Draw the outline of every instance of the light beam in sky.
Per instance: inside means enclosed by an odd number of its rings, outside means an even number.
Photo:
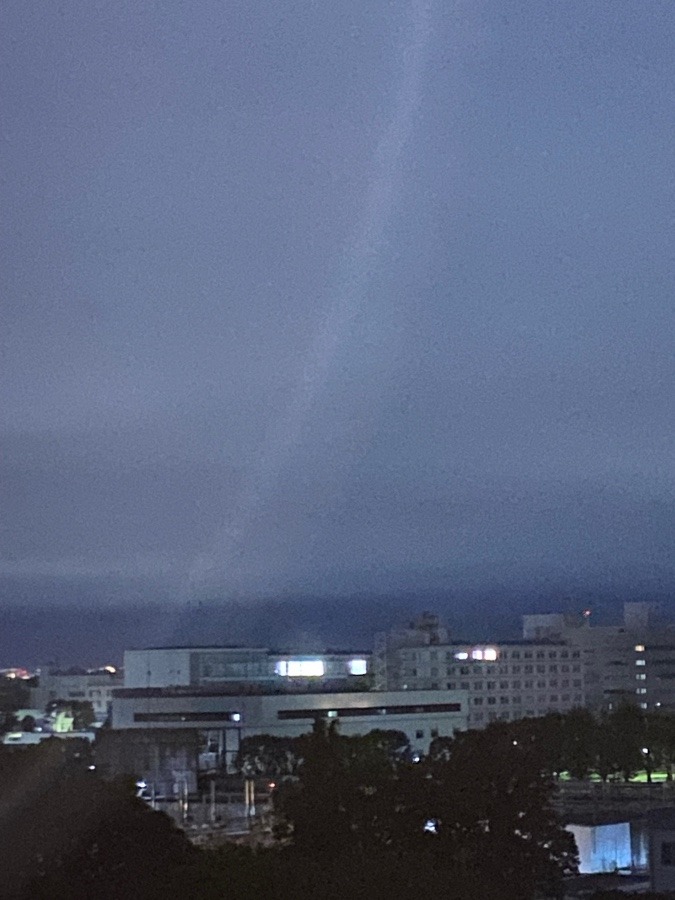
[[[334,291],[335,299],[327,308],[307,356],[302,376],[291,402],[271,425],[258,457],[252,462],[225,524],[208,547],[194,560],[187,577],[186,593],[191,596],[217,578],[225,578],[238,567],[237,558],[283,469],[290,459],[317,396],[324,386],[337,352],[348,338],[353,321],[364,304],[369,280],[384,244],[386,227],[394,208],[401,181],[401,164],[419,106],[431,30],[429,5],[422,0],[412,0],[410,12],[409,38],[402,50],[400,85],[390,122],[380,139],[374,155],[373,176],[359,221],[344,251],[339,281]]]

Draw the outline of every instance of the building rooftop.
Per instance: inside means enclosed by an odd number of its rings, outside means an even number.
[[[241,645],[210,645],[188,644],[186,645],[166,645],[128,648],[133,651],[137,652],[167,650],[191,650],[232,651],[241,651],[261,653],[265,653],[270,656],[285,655],[292,655],[296,657],[309,657],[319,655],[360,656],[370,656],[373,651],[367,650],[337,649],[333,648],[306,650],[270,648],[265,647]]]

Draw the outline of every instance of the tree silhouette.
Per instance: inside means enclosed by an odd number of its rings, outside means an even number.
[[[36,900],[44,898],[154,898],[176,896],[174,890],[181,882],[190,885],[198,853],[165,815],[153,811],[136,797],[133,782],[126,780],[108,783],[101,780],[89,769],[90,757],[86,742],[54,740],[0,758],[0,841],[3,848],[3,897]]]
[[[294,849],[307,856],[348,859],[368,868],[384,860],[405,861],[405,883],[399,884],[400,896],[415,896],[421,882],[447,896],[532,898],[538,886],[557,887],[564,875],[576,871],[576,853],[573,838],[562,827],[552,806],[553,780],[547,769],[551,762],[541,731],[531,727],[495,724],[480,732],[459,733],[451,742],[437,743],[434,753],[418,765],[404,758],[391,759],[374,740],[341,737],[336,724],[319,721],[306,745],[297,780],[282,786],[275,796],[275,809]],[[452,894],[461,883],[464,894]]]

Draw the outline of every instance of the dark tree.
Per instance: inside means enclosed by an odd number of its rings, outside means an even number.
[[[238,772],[247,777],[259,776],[277,779],[296,775],[301,760],[302,746],[303,742],[302,738],[282,737],[266,734],[246,737],[242,740],[235,761],[235,765]]]
[[[655,763],[664,767],[666,771],[666,777],[669,782],[673,780],[673,769],[675,761],[675,716],[669,713],[659,712],[648,713],[646,725],[647,733],[646,744]]]
[[[609,715],[610,730],[614,745],[616,767],[627,783],[638,771],[643,768],[645,760],[642,751],[646,739],[644,714],[635,704],[627,703],[621,703],[617,709]]]
[[[554,890],[558,888],[564,875],[575,872],[577,861],[573,838],[561,825],[552,806],[554,784],[549,769],[550,757],[541,731],[532,727],[532,719],[510,725],[497,722],[482,731],[457,734],[448,760],[430,760],[428,764],[428,815],[439,824],[434,838],[437,859],[454,860],[447,868],[448,889],[456,870],[467,880],[472,872],[480,872],[479,883],[488,886],[487,896],[531,897],[539,885]]]
[[[133,783],[129,781],[105,783],[90,770],[87,749],[75,740],[55,739],[0,758],[0,794],[2,801],[0,820],[0,839],[3,850],[3,897],[36,900],[44,898],[152,898],[180,896],[175,891],[183,886],[189,890],[198,854],[167,816],[153,811],[136,797]]]
[[[590,711],[582,708],[572,710],[564,716],[562,726],[562,753],[564,769],[569,773],[571,777],[579,780],[587,778],[594,770],[596,759],[596,737],[597,723]]]
[[[417,896],[419,884],[424,884],[427,894],[483,898],[501,896],[531,898],[539,886],[556,891],[564,875],[576,871],[576,852],[572,836],[563,829],[552,806],[553,779],[548,770],[550,759],[542,733],[530,724],[490,726],[483,731],[458,734],[453,741],[437,742],[434,754],[419,764],[390,758],[375,742],[340,736],[335,726],[319,722],[308,742],[297,781],[282,786],[275,799],[276,813],[287,827],[294,850],[309,856],[349,859],[352,865],[371,867],[379,860],[404,863],[399,896]]]

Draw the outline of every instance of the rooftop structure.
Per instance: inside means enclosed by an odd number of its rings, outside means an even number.
[[[363,690],[369,686],[370,654],[362,652],[332,651],[317,653],[285,653],[258,647],[209,646],[166,647],[126,650],[124,658],[124,687],[132,688],[200,687],[234,685],[258,686],[264,689],[302,690],[305,685],[320,684],[334,689]]]

